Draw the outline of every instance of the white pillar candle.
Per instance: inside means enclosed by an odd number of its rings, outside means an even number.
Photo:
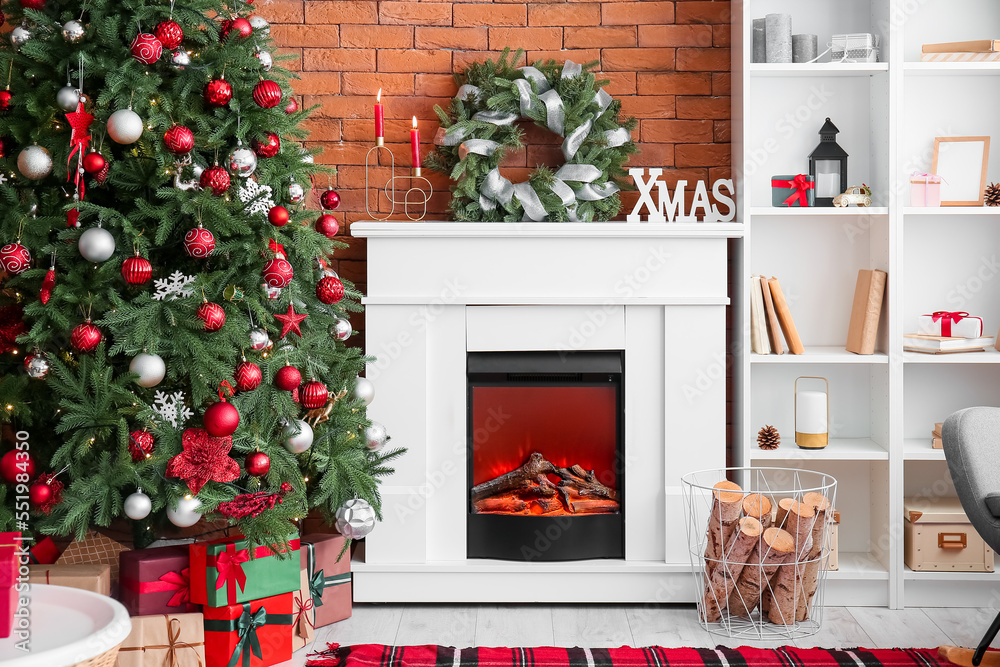
[[[825,198],[834,197],[840,193],[840,177],[839,173],[820,173],[816,175],[816,188],[817,196]]]
[[[819,391],[800,391],[797,395],[795,431],[799,433],[810,434],[824,434],[828,433],[827,410],[827,393]]]

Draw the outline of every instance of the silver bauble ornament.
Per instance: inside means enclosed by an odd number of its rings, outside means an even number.
[[[171,53],[170,60],[172,67],[177,70],[181,70],[190,65],[191,60],[189,54],[182,49],[180,49]]]
[[[201,514],[196,510],[201,506],[201,502],[195,497],[190,496],[186,496],[178,502],[178,509],[168,509],[166,513],[169,521],[174,525],[178,527],[189,527],[195,525],[201,518]]]
[[[135,356],[130,363],[129,367],[129,371],[140,375],[136,381],[139,386],[147,388],[156,386],[165,378],[165,361],[158,355],[143,352]]]
[[[85,28],[79,21],[71,20],[62,25],[61,33],[66,42],[74,44],[80,42],[83,38],[85,34]]]
[[[255,54],[259,61],[263,70],[267,72],[271,70],[273,66],[273,58],[271,54],[266,51],[260,50]]]
[[[255,170],[257,166],[257,158],[254,152],[247,147],[239,146],[230,153],[228,160],[228,170],[234,175],[244,178],[248,178]]]
[[[337,509],[335,528],[346,538],[354,540],[363,538],[374,529],[376,517],[374,510],[368,502],[358,497],[347,501]]]
[[[79,90],[71,86],[67,85],[60,89],[57,93],[56,102],[58,107],[65,112],[75,112],[81,100],[81,95]]]
[[[131,144],[138,140],[141,136],[143,131],[143,123],[141,118],[135,112],[130,109],[121,109],[112,113],[107,122],[107,128],[109,137],[117,143],[125,145]]]
[[[305,198],[305,192],[302,186],[296,182],[292,181],[290,184],[288,189],[290,202],[294,204],[302,202]]]
[[[313,431],[310,425],[303,420],[295,419],[284,427],[282,435],[286,449],[293,454],[299,454],[308,450],[312,445],[314,437]]]
[[[151,512],[152,506],[150,497],[143,492],[140,487],[138,490],[127,497],[124,502],[124,511],[127,517],[133,520],[140,520],[146,518]]]
[[[114,254],[116,246],[114,238],[111,233],[100,227],[93,227],[88,229],[81,235],[78,243],[78,247],[81,255],[87,260],[91,262],[102,262],[107,260]]]
[[[251,349],[258,351],[264,350],[268,347],[269,339],[267,332],[262,329],[252,329],[249,334]]]
[[[355,398],[363,401],[367,407],[375,398],[375,388],[373,383],[366,378],[358,376],[356,380],[356,384],[354,392]]]
[[[366,428],[364,432],[367,446],[371,451],[378,451],[386,444],[388,437],[387,431],[383,425],[377,422],[372,422],[370,426]]]
[[[351,324],[347,319],[339,318],[331,328],[331,334],[337,341],[345,341],[349,339],[353,332],[353,329]]]
[[[253,29],[255,35],[267,36],[270,30],[270,26],[266,19],[260,16],[253,16],[249,18],[249,22]]]
[[[46,358],[41,354],[36,353],[30,358],[26,364],[26,371],[29,377],[36,379],[42,379],[47,375],[50,369],[50,365]]]
[[[32,33],[27,28],[20,26],[13,29],[10,34],[10,39],[14,48],[17,49],[27,41],[32,38]]]
[[[40,146],[32,145],[23,149],[18,156],[17,163],[20,173],[29,179],[38,180],[47,177],[52,171],[52,159],[48,150]]]

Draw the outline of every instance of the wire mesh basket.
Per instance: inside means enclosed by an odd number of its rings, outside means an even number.
[[[792,468],[728,468],[694,472],[681,477],[687,524],[687,536],[701,626],[713,634],[742,639],[793,639],[814,634],[821,628],[827,563],[831,552],[831,533],[836,503],[836,480],[829,474]]]

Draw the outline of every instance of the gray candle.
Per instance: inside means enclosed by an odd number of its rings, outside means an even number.
[[[772,13],[766,15],[766,59],[768,63],[792,63],[791,15],[787,14]]]
[[[752,63],[763,63],[767,62],[765,37],[766,29],[766,18],[760,18],[752,20]]]
[[[818,49],[818,36],[813,34],[798,34],[792,36],[792,50],[794,63],[807,63],[813,60],[817,57]]]

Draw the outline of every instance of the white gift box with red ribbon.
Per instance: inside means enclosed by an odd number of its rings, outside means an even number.
[[[983,322],[981,317],[970,316],[967,312],[955,311],[936,311],[932,313],[919,316],[918,321],[919,332],[928,335],[948,337],[978,338],[983,335]]]

